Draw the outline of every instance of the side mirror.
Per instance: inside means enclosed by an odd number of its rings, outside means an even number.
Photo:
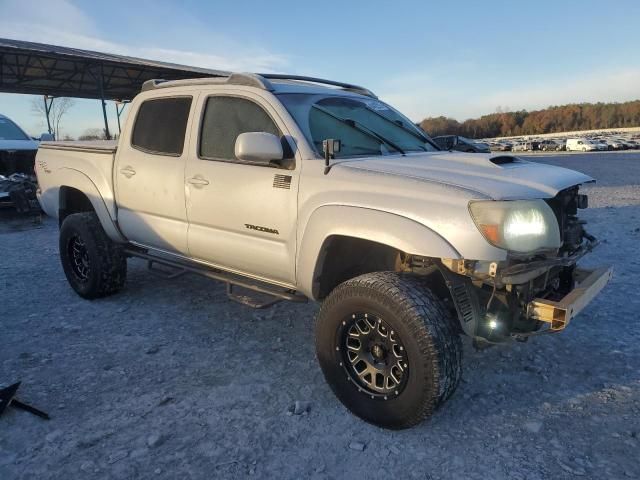
[[[54,141],[54,137],[53,134],[47,133],[42,133],[39,140],[42,141]]]
[[[272,134],[264,132],[247,132],[239,135],[236,140],[235,145],[235,154],[236,158],[243,161],[260,163],[267,165],[274,161],[283,160],[284,154],[280,138]]]

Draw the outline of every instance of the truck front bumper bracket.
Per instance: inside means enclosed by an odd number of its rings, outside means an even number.
[[[613,267],[608,267],[601,267],[593,270],[581,269],[576,269],[574,275],[576,286],[568,294],[558,301],[553,301],[542,298],[536,298],[527,304],[527,316],[548,323],[550,331],[562,331],[576,315],[586,307],[609,282],[613,273]]]

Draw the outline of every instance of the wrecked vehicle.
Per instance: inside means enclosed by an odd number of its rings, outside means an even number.
[[[230,299],[263,308],[278,300],[322,302],[315,330],[316,352],[322,371],[333,392],[355,415],[382,427],[398,429],[418,424],[451,396],[462,378],[462,333],[481,346],[562,330],[603,289],[613,273],[610,267],[586,270],[577,266],[578,260],[597,245],[577,213],[587,207],[587,198],[578,188],[593,179],[575,171],[529,162],[514,156],[441,151],[426,134],[364,87],[313,78],[281,75],[232,74],[227,77],[176,81],[148,81],[134,101],[119,142],[62,142],[41,144],[36,160],[41,208],[60,223],[59,247],[62,265],[70,286],[83,298],[92,299],[115,293],[124,287],[129,256],[146,260],[150,269],[170,277],[193,272],[226,282]]]
[[[27,213],[40,210],[36,196],[36,178],[34,172],[34,165],[38,144],[30,137],[16,124],[7,117],[0,114],[0,207],[9,207],[14,208],[20,213]],[[50,139],[47,135],[46,139]]]
[[[29,175],[21,173],[15,173],[6,177],[0,174],[0,208],[5,207],[14,209],[19,213],[35,213],[40,211],[39,203],[36,196],[37,186],[35,175]]]

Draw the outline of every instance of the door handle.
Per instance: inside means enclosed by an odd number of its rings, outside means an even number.
[[[209,185],[209,181],[199,176],[196,176],[189,179],[188,178],[188,182],[198,188],[204,186]]]
[[[120,173],[124,175],[125,177],[130,178],[134,175],[136,174],[136,172],[132,167],[128,166],[121,169],[120,168]]]

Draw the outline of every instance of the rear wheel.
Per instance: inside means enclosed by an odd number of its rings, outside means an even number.
[[[460,380],[461,374],[462,343],[453,320],[444,304],[426,286],[422,278],[389,272],[380,272],[363,275],[347,281],[337,287],[324,302],[318,315],[316,327],[316,352],[325,378],[336,395],[351,412],[368,422],[385,428],[398,429],[411,427],[430,415],[454,392]]]
[[[60,231],[59,246],[61,262],[67,279],[72,288],[83,298],[92,299],[106,296],[118,292],[124,286],[127,268],[126,259],[122,246],[115,243],[106,235],[96,214],[92,212],[85,212],[70,215],[64,219]]]

